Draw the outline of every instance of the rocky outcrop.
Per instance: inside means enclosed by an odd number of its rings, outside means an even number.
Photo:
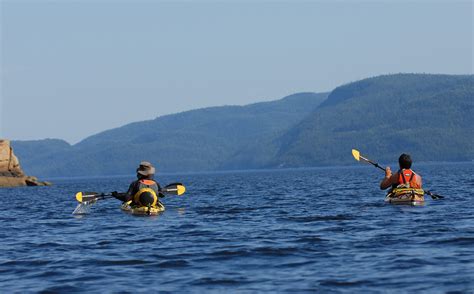
[[[40,182],[36,177],[26,176],[22,170],[18,159],[15,155],[11,146],[9,140],[0,139],[0,187],[6,187],[29,186],[37,186],[52,185],[48,182]]]

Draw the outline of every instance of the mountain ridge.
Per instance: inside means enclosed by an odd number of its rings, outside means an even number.
[[[60,150],[55,154],[50,153],[36,154],[27,151],[27,145],[42,144],[38,142],[14,142],[17,152],[23,156],[25,168],[50,176],[73,175],[99,175],[113,172],[121,174],[133,171],[137,162],[147,160],[159,163],[159,169],[173,172],[181,170],[192,171],[219,169],[223,162],[240,148],[262,137],[269,137],[282,132],[301,119],[327,97],[327,93],[313,93],[305,92],[290,95],[276,101],[262,102],[241,106],[222,106],[198,109],[159,117],[155,119],[132,123],[93,135],[72,146],[67,150]],[[37,164],[44,159],[54,162],[54,167]]]
[[[275,160],[269,166],[308,166],[324,164],[349,164],[352,159],[345,156],[343,151],[358,147],[384,160],[390,160],[390,156],[404,152],[412,153],[420,160],[431,160],[452,150],[463,149],[449,158],[441,156],[440,160],[470,160],[474,158],[474,151],[469,142],[473,140],[472,128],[469,118],[473,115],[474,75],[438,75],[398,74],[381,76],[347,84],[333,90],[328,97],[315,111],[280,138],[280,148]],[[444,146],[444,151],[434,151],[437,147]],[[311,141],[313,148],[305,148]],[[447,147],[448,143],[442,141],[448,141],[454,143]],[[444,124],[437,124],[440,120]],[[427,143],[424,147],[423,140]],[[342,144],[345,148],[339,148]]]
[[[382,161],[391,162],[403,152],[412,154],[415,161],[468,161],[474,159],[474,136],[471,119],[474,113],[474,75],[412,74],[396,74],[379,76],[345,84],[328,93],[298,93],[274,101],[257,103],[241,106],[219,106],[187,111],[129,124],[93,135],[72,146],[59,141],[39,142],[12,142],[16,151],[23,159],[25,168],[40,176],[55,176],[127,174],[133,171],[138,161],[146,160],[156,163],[159,171],[177,172],[340,165],[355,164],[349,150],[356,148]],[[34,149],[41,152],[33,154]]]

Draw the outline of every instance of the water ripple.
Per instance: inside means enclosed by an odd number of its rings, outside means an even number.
[[[4,225],[0,234],[0,268],[2,292],[75,293],[145,292],[178,293],[221,293],[225,291],[236,293],[314,292],[331,293],[435,292],[470,293],[474,287],[474,269],[472,259],[474,255],[474,203],[470,196],[474,183],[474,163],[445,165],[428,164],[416,166],[431,190],[447,197],[443,200],[427,200],[423,207],[385,205],[378,185],[381,174],[373,168],[354,167],[169,175],[158,177],[161,183],[181,181],[187,185],[187,193],[182,197],[164,197],[166,211],[156,217],[135,217],[120,211],[118,202],[113,199],[100,201],[91,207],[89,213],[78,217],[71,214],[77,204],[73,195],[80,190],[111,191],[127,189],[130,178],[65,179],[54,181],[55,185],[49,188],[33,187],[14,189],[0,189],[0,198],[9,199],[9,207],[0,212],[0,220]]]

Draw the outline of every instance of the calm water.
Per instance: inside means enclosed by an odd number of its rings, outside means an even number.
[[[183,197],[169,196],[164,199],[167,210],[157,217],[137,217],[120,212],[118,200],[112,199],[96,203],[87,215],[74,217],[71,213],[76,206],[74,195],[77,191],[102,191],[125,190],[132,178],[80,179],[56,180],[54,187],[31,187],[12,189],[0,189],[0,195],[6,204],[0,214],[3,228],[0,232],[0,285],[3,292],[144,292],[148,290],[166,292],[307,292],[407,292],[416,291],[440,293],[453,291],[474,292],[474,167],[473,163],[459,164],[418,165],[416,169],[424,177],[425,187],[446,196],[445,200],[428,200],[423,207],[384,205],[384,195],[377,187],[382,173],[371,167],[222,173],[216,174],[168,175],[157,178],[163,184],[182,180],[189,190]]]

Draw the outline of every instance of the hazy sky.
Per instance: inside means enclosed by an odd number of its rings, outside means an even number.
[[[131,122],[155,118],[162,115],[209,106],[241,104],[277,99],[296,92],[308,91],[317,92],[329,91],[338,85],[376,75],[402,72],[464,74],[473,74],[473,1],[467,1],[247,1],[94,1],[89,0],[67,1],[35,1],[1,0],[1,82],[0,137],[19,139],[61,138],[73,143],[95,133]]]

